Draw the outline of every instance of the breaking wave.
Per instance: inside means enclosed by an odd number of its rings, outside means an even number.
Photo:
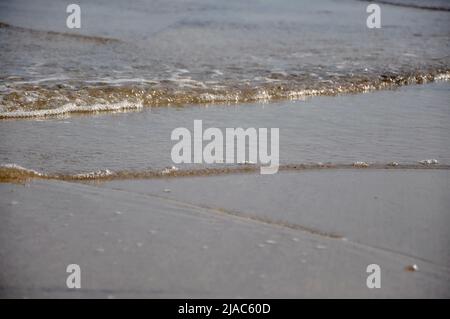
[[[119,86],[106,83],[74,86],[70,85],[38,83],[22,83],[0,90],[0,119],[28,118],[58,116],[66,114],[81,113],[113,112],[140,109],[144,107],[179,106],[198,104],[230,104],[252,102],[267,102],[277,100],[293,100],[322,95],[335,95],[349,93],[360,93],[383,89],[393,89],[403,85],[420,84],[440,80],[450,80],[450,69],[429,71],[421,71],[398,74],[358,75],[340,76],[320,81],[307,77],[294,77],[287,75],[274,75],[263,83],[224,83],[209,85],[191,80],[188,86],[184,81],[164,81],[158,82],[141,80],[136,83],[136,78],[132,81],[122,80]]]

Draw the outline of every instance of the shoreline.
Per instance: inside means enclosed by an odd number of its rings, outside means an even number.
[[[191,169],[179,169],[174,166],[158,170],[135,171],[131,170],[116,171],[102,170],[92,172],[78,173],[71,175],[66,174],[44,173],[22,167],[15,164],[9,164],[5,165],[0,165],[0,183],[21,183],[28,182],[32,180],[57,180],[71,182],[104,182],[116,180],[131,180],[154,179],[197,177],[249,174],[258,174],[262,165],[248,164],[235,165],[228,167],[210,167]],[[450,170],[450,164],[428,163],[426,162],[436,160],[424,160],[415,164],[391,162],[387,163],[376,163],[356,162],[349,164],[340,163],[336,164],[331,163],[283,164],[278,166],[278,171],[292,171],[296,172],[326,170],[345,170],[349,169],[360,170]]]
[[[83,298],[87,299],[152,298],[298,299],[319,298],[393,299],[400,298],[450,298],[450,0],[380,0],[378,5],[361,0],[235,1],[85,1],[79,4],[64,4],[61,0],[0,1],[0,211],[0,298]],[[231,302],[238,316],[247,311]],[[196,314],[214,314],[213,306]],[[177,313],[186,313],[187,305]]]

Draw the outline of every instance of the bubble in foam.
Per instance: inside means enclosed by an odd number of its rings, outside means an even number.
[[[418,162],[421,164],[426,165],[434,165],[439,164],[438,160],[434,159],[428,159],[424,160]]]

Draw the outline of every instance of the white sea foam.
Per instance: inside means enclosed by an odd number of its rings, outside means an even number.
[[[14,163],[9,163],[5,164],[0,164],[0,168],[14,169],[17,170],[25,172],[33,175],[40,176],[44,176],[44,174],[39,172],[35,170],[26,168]]]
[[[57,108],[53,109],[49,109],[26,111],[25,110],[5,112],[0,112],[0,118],[6,119],[9,118],[25,118],[42,117],[55,116],[67,114],[72,113],[83,113],[87,112],[91,113],[98,112],[131,110],[134,109],[139,109],[143,108],[143,103],[137,103],[124,101],[119,103],[107,104],[97,104],[81,106],[73,103],[69,103]]]
[[[114,173],[108,169],[103,169],[105,170],[100,170],[91,172],[76,174],[72,176],[75,179],[93,179],[97,178],[102,177],[112,176]]]
[[[439,164],[438,160],[434,159],[425,159],[427,160],[422,160],[418,162],[422,164],[425,165],[434,165]]]

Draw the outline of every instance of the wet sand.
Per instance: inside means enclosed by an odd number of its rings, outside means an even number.
[[[36,180],[24,184],[0,184],[0,293],[2,297],[164,298],[241,297],[263,298],[354,297],[358,298],[405,297],[450,298],[450,266],[448,225],[450,220],[449,185],[450,172],[446,170],[355,170],[284,172],[269,177],[256,174],[123,181],[89,184]],[[66,287],[66,266],[73,263],[81,265],[81,290],[71,290]],[[381,266],[381,289],[366,288],[366,266],[374,263]],[[406,271],[405,267],[416,264],[419,271]]]

